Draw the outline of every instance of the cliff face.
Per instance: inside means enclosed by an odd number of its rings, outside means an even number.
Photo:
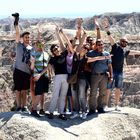
[[[128,35],[135,40],[138,39],[140,40],[139,36],[140,30],[140,13],[123,14],[115,13],[105,13],[107,14],[97,15],[92,17],[86,18],[83,19],[83,27],[87,30],[92,30],[94,29],[93,18],[96,17],[98,18],[99,23],[102,23],[105,17],[106,18],[109,20],[110,27],[112,32],[117,33],[116,37],[117,36]],[[75,29],[75,27],[76,19],[60,18],[53,18],[33,19],[22,19],[21,17],[20,22],[20,26],[22,30],[30,30],[29,28],[35,29],[35,27],[37,27],[47,25],[56,25],[56,24],[64,28],[71,29]],[[12,25],[13,20],[6,18],[8,19],[1,19],[0,22],[0,30],[3,35],[9,33],[9,32],[13,32],[14,28]],[[133,36],[130,35],[135,35]]]

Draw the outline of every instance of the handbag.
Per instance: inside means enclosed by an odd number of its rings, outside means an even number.
[[[69,76],[67,80],[67,81],[69,84],[73,84],[77,83],[78,75],[77,71],[75,74]]]
[[[75,74],[68,76],[67,82],[70,84],[74,84],[77,83],[78,77],[78,73],[80,64],[79,63],[77,70]]]

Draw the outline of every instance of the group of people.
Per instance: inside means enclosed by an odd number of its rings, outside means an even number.
[[[107,26],[105,27],[108,38],[111,44],[111,52],[104,51],[104,43],[101,38],[100,30],[99,25],[96,19],[94,21],[97,33],[97,37],[95,41],[92,36],[88,36],[82,25],[83,20],[80,18],[77,19],[77,27],[76,36],[70,40],[67,35],[63,31],[63,29],[56,26],[55,32],[58,40],[60,44],[54,44],[50,46],[51,55],[44,50],[45,44],[42,40],[40,36],[40,31],[38,34],[38,38],[33,42],[31,47],[30,44],[30,32],[25,32],[20,35],[19,22],[19,15],[20,14],[16,13],[12,15],[15,19],[14,24],[16,32],[16,41],[17,43],[13,77],[14,83],[14,89],[16,93],[16,104],[17,106],[16,111],[28,111],[27,104],[27,90],[31,89],[30,90],[32,101],[31,115],[36,117],[40,117],[40,114],[45,114],[44,103],[44,93],[48,92],[50,81],[53,76],[53,91],[47,115],[49,119],[54,119],[54,111],[58,108],[59,118],[63,120],[67,120],[66,113],[68,108],[72,113],[70,117],[72,119],[76,117],[81,117],[82,119],[86,119],[88,114],[89,115],[96,113],[104,113],[108,105],[110,93],[114,82],[116,88],[115,97],[115,109],[118,110],[118,108],[121,92],[123,76],[123,67],[124,59],[129,53],[129,51],[125,51],[125,46],[126,48],[128,42],[125,38],[121,38],[119,43],[115,43],[115,42]],[[75,82],[72,82],[71,79],[75,74],[77,78]],[[37,107],[40,103],[40,109],[38,113]],[[88,96],[88,91],[91,93]]]

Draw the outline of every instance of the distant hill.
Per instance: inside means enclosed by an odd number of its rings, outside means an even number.
[[[106,13],[99,15],[95,15],[94,17],[84,18],[83,21],[83,26],[85,29],[86,30],[94,30],[93,18],[96,17],[97,17],[100,23],[102,22],[105,17],[108,18],[110,26],[110,29],[113,34],[115,34],[115,37],[118,38],[121,36],[127,35],[129,38],[133,38],[136,40],[140,40],[140,13],[136,13],[135,12],[127,14],[113,13]],[[20,25],[22,30],[28,30],[34,33],[34,29],[35,31],[40,26],[44,28],[45,26],[47,29],[48,30],[52,30],[53,27],[54,29],[54,25],[58,25],[66,29],[76,29],[75,27],[76,19],[64,18],[38,18],[22,19],[21,17],[20,21]],[[0,35],[4,35],[14,30],[12,25],[13,21],[10,18],[0,19]],[[134,37],[129,37],[132,36]]]

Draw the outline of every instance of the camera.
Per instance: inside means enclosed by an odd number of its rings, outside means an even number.
[[[13,13],[12,16],[16,18],[20,17],[19,16],[19,13]]]

